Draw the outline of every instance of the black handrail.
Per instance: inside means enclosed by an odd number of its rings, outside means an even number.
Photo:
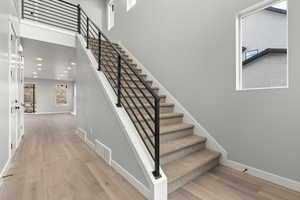
[[[86,48],[90,49],[98,62],[98,71],[102,70],[117,96],[117,107],[123,107],[136,128],[142,140],[154,161],[154,170],[153,174],[155,178],[161,177],[160,172],[160,97],[148,84],[140,75],[131,60],[125,56],[121,48],[111,42],[108,38],[92,20],[88,16],[81,6],[70,3],[63,0],[22,0],[22,18],[32,20],[65,29],[77,32],[85,38],[86,42]]]

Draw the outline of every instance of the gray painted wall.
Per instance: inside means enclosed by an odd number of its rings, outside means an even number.
[[[199,1],[189,0],[168,0],[138,1],[135,7],[126,13],[126,0],[118,0],[116,4],[116,26],[108,33],[114,41],[121,41],[151,72],[224,147],[229,152],[229,159],[243,163],[269,172],[300,181],[300,161],[299,157],[300,149],[299,121],[300,117],[300,97],[299,93],[300,85],[300,33],[299,18],[300,0],[289,0],[289,63],[290,85],[289,89],[260,90],[246,91],[235,91],[236,84],[235,20],[236,14],[241,10],[261,1],[262,0],[203,0]]]
[[[89,65],[91,65],[87,56],[79,43],[78,42],[77,53],[77,76],[76,80],[77,98],[77,114],[78,126],[82,129],[88,132],[88,139],[94,142],[96,138],[109,147],[112,151],[112,158],[137,179],[146,186],[148,186],[146,178],[143,173],[142,169],[139,165],[134,153],[130,146],[125,134],[122,129],[120,123],[117,118],[114,111],[111,107],[110,103],[105,95],[105,91],[98,81],[96,75]]]
[[[7,162],[9,155],[9,59],[8,54],[9,50],[9,46],[8,41],[9,43],[8,15],[11,14],[16,16],[16,9],[12,0],[2,0],[0,3],[0,61],[0,117],[0,123],[1,127],[0,138],[0,173]],[[18,32],[18,27],[16,27],[16,31]]]
[[[107,22],[106,21],[106,0],[69,0],[69,2],[71,2],[75,4],[80,4],[81,6],[88,15],[99,27],[99,28],[106,27]]]
[[[39,79],[31,79],[25,78],[25,83],[35,83],[36,89],[36,111],[37,113],[60,112],[73,112],[73,106],[74,86],[74,82],[59,81],[55,80]],[[67,100],[68,104],[66,105],[56,105],[56,92],[55,87],[56,89],[56,84],[60,84],[63,83],[67,83],[68,86],[67,91]]]

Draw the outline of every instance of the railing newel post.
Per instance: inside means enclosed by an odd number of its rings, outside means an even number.
[[[117,103],[117,107],[121,107],[121,56],[122,55],[118,54],[118,67],[117,82],[117,100],[118,98]]]
[[[155,128],[155,133],[154,137],[155,143],[155,169],[153,173],[154,177],[157,179],[161,177],[160,172],[160,97],[156,97],[158,98],[154,98],[155,108],[155,116],[154,120]]]

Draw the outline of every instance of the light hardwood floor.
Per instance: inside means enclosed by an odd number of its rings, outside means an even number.
[[[4,179],[4,183],[0,186],[0,200],[139,200],[145,198],[101,159],[85,144],[74,133],[76,129],[76,124],[73,116],[69,115],[26,115],[26,134],[20,146],[13,159],[7,174],[13,174],[13,176]],[[254,177],[243,174],[237,171],[220,166],[193,181],[189,184],[174,192],[169,196],[169,200],[300,200],[300,193],[295,192]]]
[[[300,200],[300,193],[295,192],[255,177],[244,174],[235,170],[220,166],[213,170],[212,170],[204,175],[199,177],[191,183],[171,194],[169,200]]]
[[[14,175],[6,178],[0,188],[0,200],[128,200],[139,200],[146,199],[125,180],[111,168],[74,134],[76,129],[74,117],[70,115],[26,115],[25,119],[26,133],[22,142],[11,163],[8,173]]]

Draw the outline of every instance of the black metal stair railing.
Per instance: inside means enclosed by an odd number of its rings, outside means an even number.
[[[153,159],[155,168],[153,174],[155,178],[161,177],[160,172],[160,97],[140,73],[141,73],[132,62],[132,61],[118,45],[111,42],[88,16],[80,6],[61,0],[22,0],[22,18],[32,20],[72,31],[77,32],[83,36],[87,44],[86,48],[90,49],[98,62],[98,70],[103,72],[117,96],[117,101],[116,105],[125,109],[137,130],[148,151]]]

